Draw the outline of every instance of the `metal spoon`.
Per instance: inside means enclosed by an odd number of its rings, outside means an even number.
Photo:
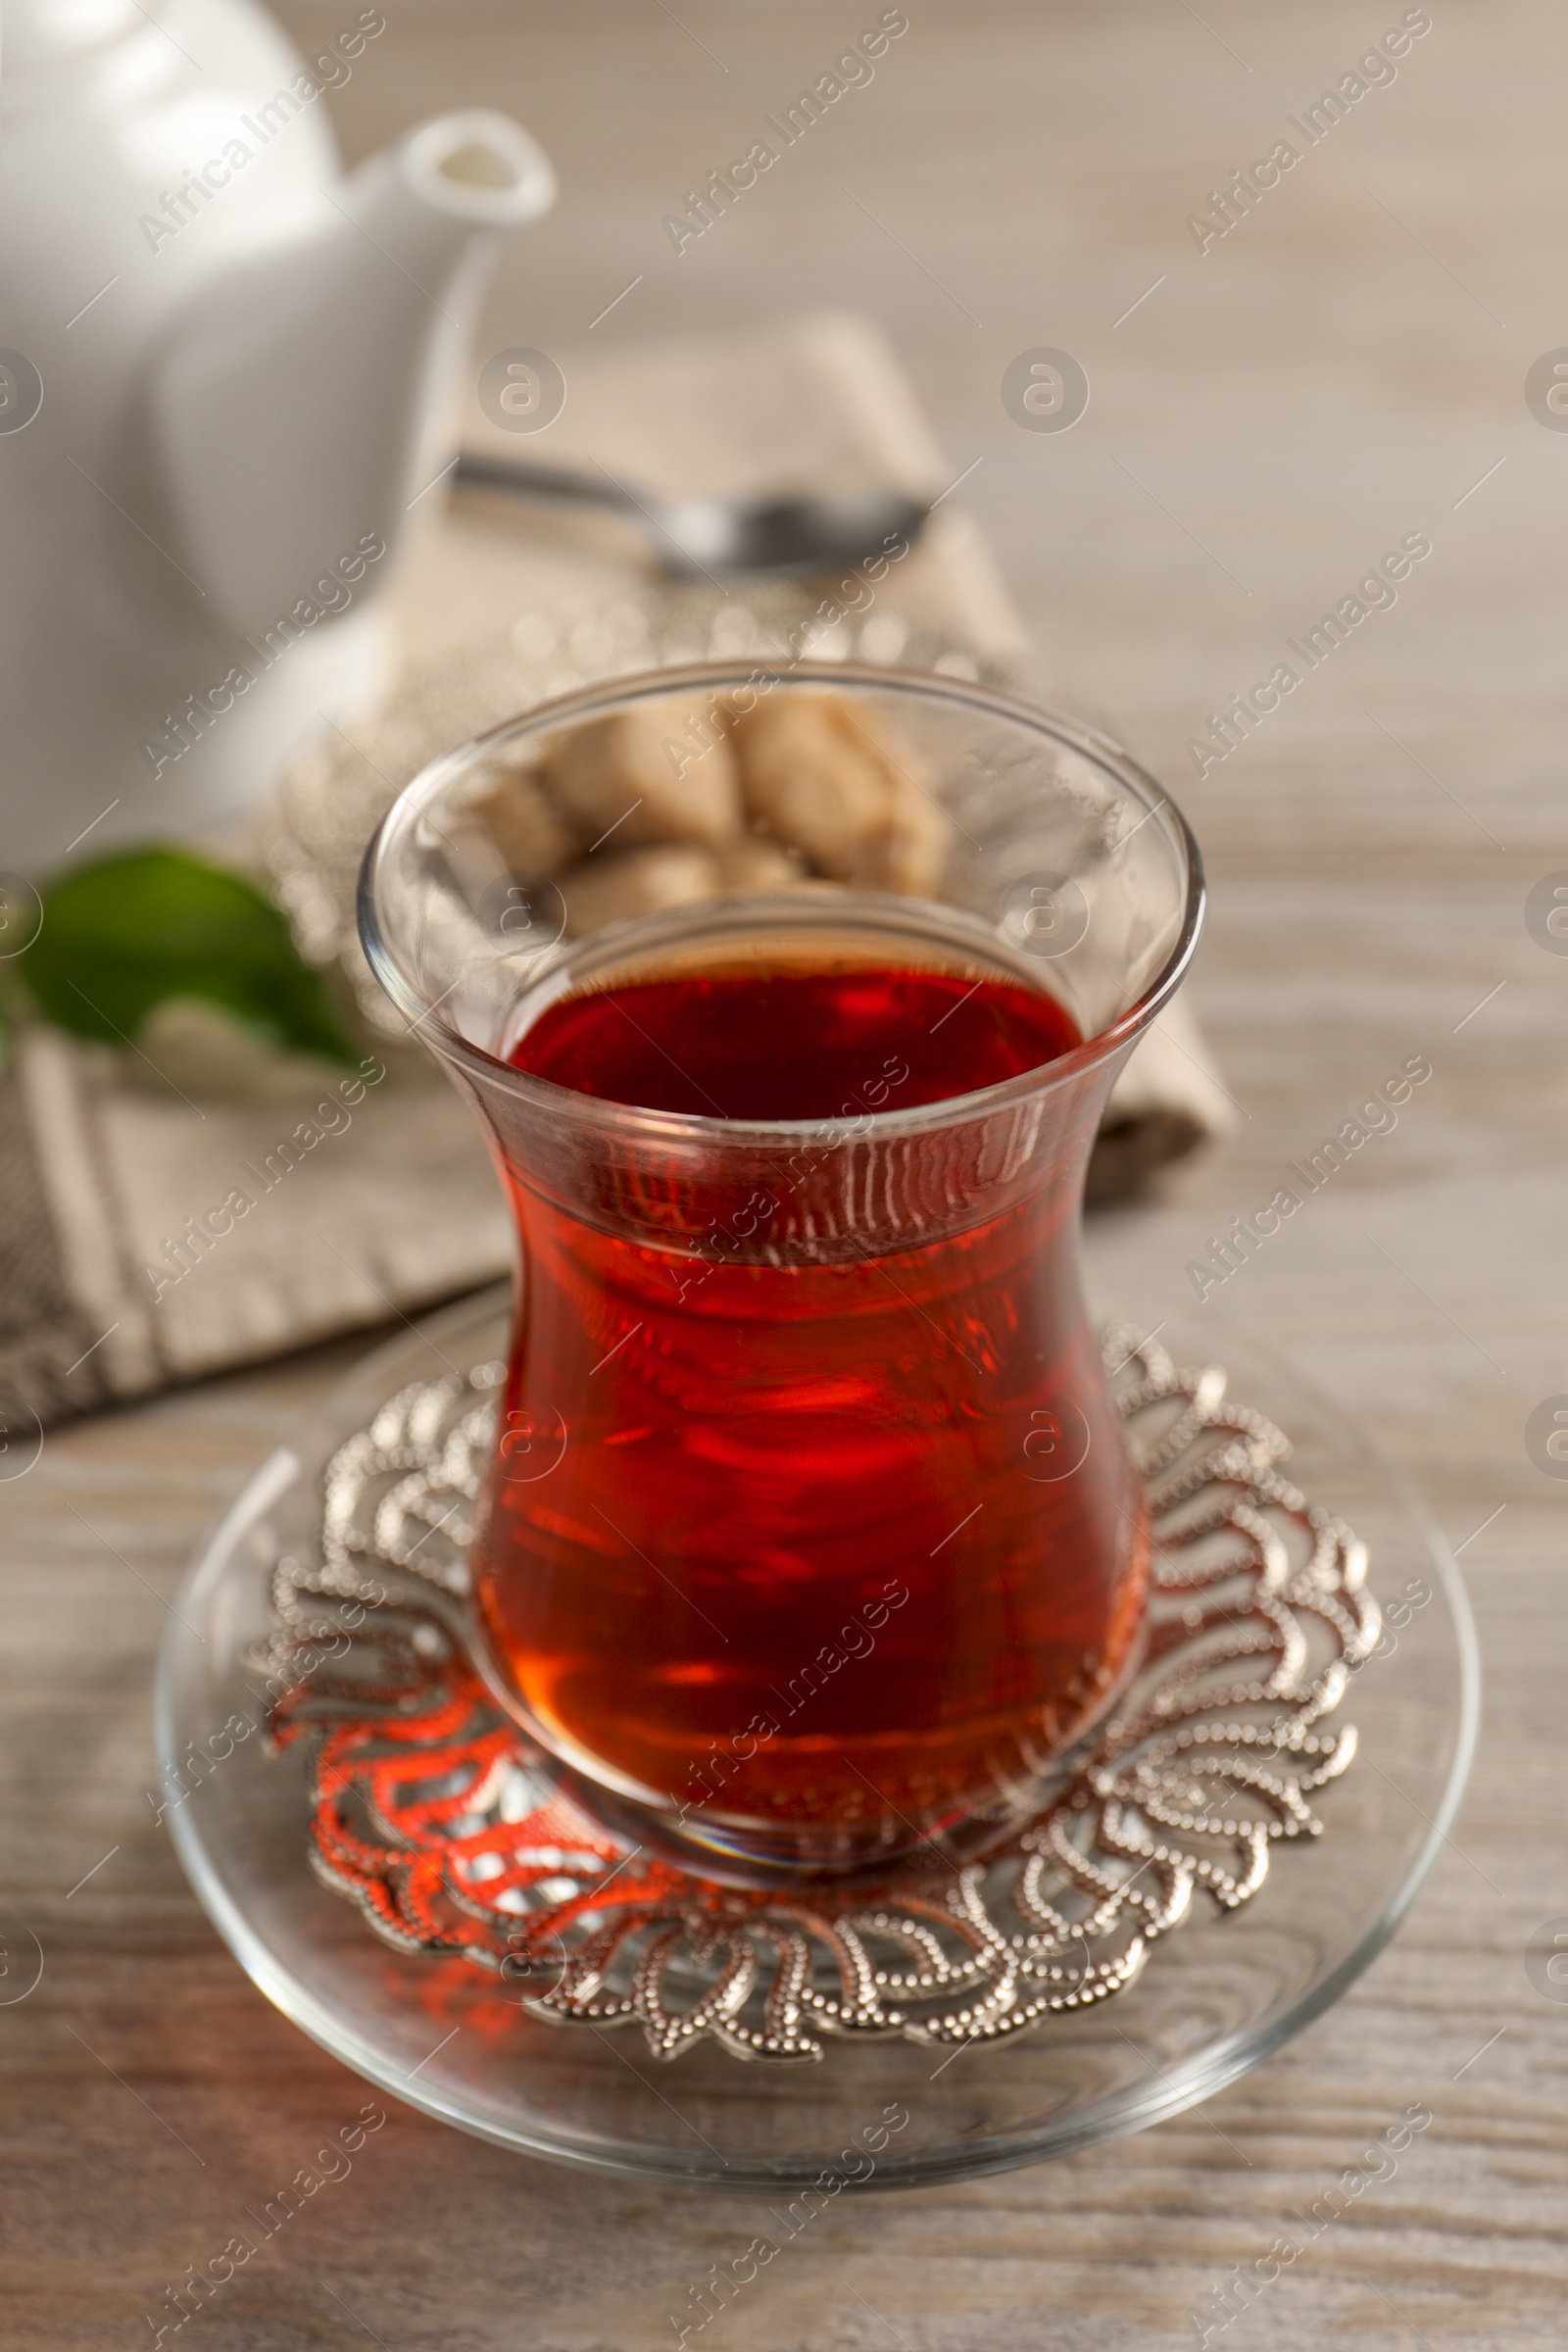
[[[831,498],[802,496],[697,500],[669,504],[611,477],[480,455],[463,455],[453,477],[459,486],[497,492],[534,503],[593,506],[616,513],[652,536],[666,570],[682,576],[828,571],[913,543],[929,513],[929,503],[889,488]]]

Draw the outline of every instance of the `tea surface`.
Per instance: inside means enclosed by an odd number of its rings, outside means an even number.
[[[794,967],[739,973],[719,971],[637,982],[565,998],[551,1005],[512,1052],[517,1067],[598,1098],[679,1114],[763,1121],[822,1119],[858,1107],[905,1108],[949,1099],[1009,1079],[1053,1060],[1082,1042],[1069,1014],[1043,992],[1004,982],[931,969],[855,965],[845,969]],[[906,1073],[872,1105],[865,1095],[900,1060]]]

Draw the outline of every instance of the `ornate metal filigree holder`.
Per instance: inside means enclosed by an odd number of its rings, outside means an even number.
[[[403,1389],[334,1453],[323,1478],[318,1559],[281,1558],[271,1580],[277,1631],[252,1662],[282,1681],[270,1721],[276,1743],[311,1742],[311,1861],[327,1886],[355,1900],[379,1934],[406,1951],[462,1955],[519,1984],[525,2010],[552,2023],[640,2027],[654,2055],[671,2059],[708,2036],[739,2059],[820,2060],[826,2036],[900,2036],[928,2045],[993,2041],[1105,1999],[1133,1981],[1153,1943],[1187,1917],[1200,1888],[1225,1911],[1256,1896],[1277,1844],[1321,1834],[1309,1799],[1352,1761],[1354,1730],[1320,1731],[1382,1626],[1358,1539],[1281,1475],[1289,1441],[1261,1415],[1226,1401],[1221,1369],[1178,1370],[1160,1348],[1116,1328],[1105,1343],[1129,1444],[1146,1489],[1155,1542],[1151,1642],[1140,1679],[1049,1804],[1020,1810],[986,1860],[964,1867],[906,1866],[873,1895],[816,1885],[770,1894],[737,1891],[648,1856],[557,1788],[539,1752],[496,1707],[475,1669],[466,1599],[472,1514],[489,1455],[499,1362]]]

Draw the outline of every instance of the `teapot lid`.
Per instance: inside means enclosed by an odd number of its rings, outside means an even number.
[[[84,59],[147,25],[148,12],[135,6],[135,0],[3,0],[3,65],[5,74]]]

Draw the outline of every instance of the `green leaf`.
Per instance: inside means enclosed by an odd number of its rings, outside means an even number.
[[[42,887],[43,921],[34,942],[17,958],[34,1001],[48,1019],[79,1036],[127,1045],[153,1007],[174,997],[205,999],[236,1015],[275,1048],[352,1062],[356,1054],[335,1016],[320,975],[302,962],[282,914],[246,879],[175,849],[151,848],[105,858]]]

